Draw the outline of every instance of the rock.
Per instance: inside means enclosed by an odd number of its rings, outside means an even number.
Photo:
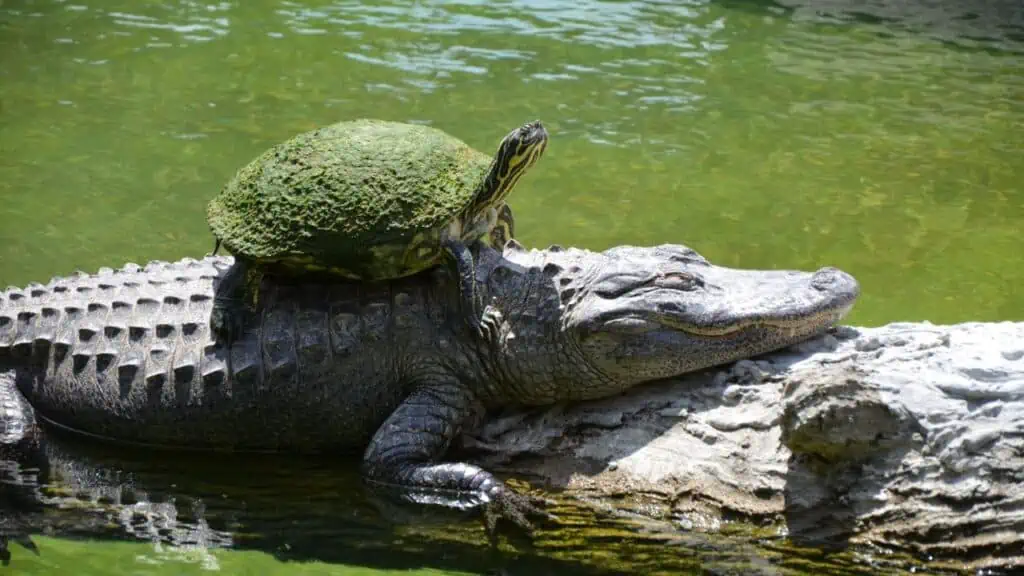
[[[1024,566],[1024,321],[939,326],[928,323],[895,323],[876,328],[839,328],[819,338],[779,352],[685,378],[641,387],[618,397],[514,415],[496,425],[472,431],[465,445],[476,451],[475,460],[515,473],[538,475],[548,483],[592,501],[623,506],[621,495],[629,493],[649,516],[674,517],[676,525],[720,525],[719,520],[740,515],[757,522],[780,521],[794,541],[829,545],[864,544],[906,550],[930,557],[958,559],[968,568]]]

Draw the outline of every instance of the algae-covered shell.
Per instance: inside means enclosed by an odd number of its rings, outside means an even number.
[[[394,278],[414,273],[435,264],[442,255],[441,241],[448,234],[468,242],[489,232],[494,222],[486,222],[489,213],[499,208],[521,174],[541,156],[548,136],[539,122],[522,125],[504,138],[495,156],[486,155],[441,130],[422,125],[366,119],[342,122],[301,134],[271,148],[240,170],[208,205],[208,222],[214,235],[231,253],[259,265],[275,263],[300,270],[322,270],[357,279]]]

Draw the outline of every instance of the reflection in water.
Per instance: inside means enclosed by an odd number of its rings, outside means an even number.
[[[489,550],[477,519],[404,508],[368,499],[351,463],[274,457],[186,455],[130,449],[107,452],[97,445],[60,435],[50,437],[33,465],[37,471],[20,474],[0,459],[0,502],[4,503],[0,533],[10,534],[13,527],[83,539],[91,545],[74,547],[52,539],[41,541],[39,558],[14,545],[12,566],[33,573],[39,564],[59,565],[78,556],[97,558],[96,566],[111,566],[125,552],[109,545],[110,540],[150,543],[130,548],[133,574],[178,574],[184,569],[261,573],[258,555],[223,555],[222,549],[266,554],[299,570],[313,562],[387,570],[413,570],[426,566],[454,573],[556,576],[727,574],[771,575],[827,572],[836,576],[869,574],[892,561],[880,560],[871,567],[851,553],[826,557],[819,551],[788,547],[777,533],[758,535],[758,545],[751,544],[754,535],[736,530],[729,536],[679,529],[677,521],[652,521],[626,514],[603,514],[571,502],[557,502],[550,508],[560,519],[556,530],[542,528],[528,554]],[[75,574],[109,574],[103,569]]]

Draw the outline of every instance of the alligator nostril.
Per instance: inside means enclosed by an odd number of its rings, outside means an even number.
[[[850,288],[854,288],[857,284],[856,280],[849,274],[835,267],[824,267],[814,273],[811,283],[814,288],[821,291],[827,291],[836,289],[837,287]]]
[[[830,289],[839,282],[840,278],[843,273],[836,268],[832,267],[824,267],[815,272],[812,279],[812,286],[816,289],[824,291]]]

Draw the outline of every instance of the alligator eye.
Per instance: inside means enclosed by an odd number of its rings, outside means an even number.
[[[690,273],[682,272],[670,272],[661,277],[657,280],[657,284],[662,287],[676,290],[691,291],[696,290],[704,286],[704,282],[701,277]]]
[[[614,299],[620,297],[649,282],[649,278],[642,278],[623,274],[607,278],[595,285],[593,289],[593,293],[598,296],[605,299]]]

